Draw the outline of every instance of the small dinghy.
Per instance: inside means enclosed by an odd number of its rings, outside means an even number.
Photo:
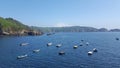
[[[89,42],[86,42],[86,45],[89,45]]]
[[[93,52],[97,52],[98,51],[95,47],[93,50]]]
[[[55,46],[57,47],[61,47],[63,45],[59,44],[57,45]]]
[[[48,36],[53,34],[49,33],[45,35],[47,35]]]
[[[17,56],[17,59],[21,59],[27,57],[28,55],[26,53],[25,55]]]
[[[76,45],[72,47],[75,49],[79,47]]]
[[[53,43],[48,43],[47,46],[51,46],[52,44]]]
[[[83,46],[83,43],[80,43],[80,46]]]
[[[84,40],[81,40],[82,43]]]
[[[119,38],[116,38],[116,40],[119,40]]]
[[[24,46],[30,44],[28,43],[21,43],[20,46]]]
[[[40,49],[35,49],[37,50],[33,50],[33,53],[37,53],[40,52]]]
[[[89,51],[88,54],[88,55],[92,55],[93,53],[93,51]]]
[[[52,35],[56,33],[48,33],[46,34],[47,36]]]
[[[59,54],[60,55],[65,55],[65,52],[64,51],[60,51]]]

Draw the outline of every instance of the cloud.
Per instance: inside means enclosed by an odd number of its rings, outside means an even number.
[[[58,23],[53,27],[60,27],[71,26],[71,25],[64,23]]]

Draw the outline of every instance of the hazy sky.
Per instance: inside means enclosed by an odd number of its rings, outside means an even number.
[[[120,0],[0,0],[0,16],[3,17],[11,17],[16,19],[27,25],[38,26],[88,26],[100,28],[102,27],[109,28],[120,28]]]

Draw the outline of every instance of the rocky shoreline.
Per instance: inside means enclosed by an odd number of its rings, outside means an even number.
[[[8,32],[4,31],[0,31],[0,36],[32,36],[43,35],[43,32],[31,30],[31,31],[26,30],[22,30],[22,31],[15,32],[11,31]]]

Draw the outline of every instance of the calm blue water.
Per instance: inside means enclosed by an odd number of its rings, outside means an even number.
[[[40,36],[33,36],[11,37],[0,37],[0,68],[120,68],[120,41],[115,40],[116,36],[120,38],[120,33],[111,33],[113,32],[107,33],[109,32],[104,33],[100,32],[93,33],[87,32],[89,33],[56,33],[55,35],[47,36],[46,35]],[[75,45],[79,45],[82,38],[85,41],[90,43],[90,45],[89,46],[83,45],[85,46],[81,46],[77,49],[73,49],[74,44]],[[93,54],[92,56],[88,56],[87,53],[88,51],[94,49],[92,48],[97,48],[98,50],[98,52]],[[16,57],[23,54],[28,54],[28,57],[23,59],[17,60]],[[26,42],[31,43],[27,46],[19,46],[20,43],[24,43],[22,42]],[[66,54],[62,56],[57,54],[59,53],[57,52],[62,51],[60,50],[65,51]],[[41,48],[40,49],[42,50],[38,53],[33,53],[32,50],[37,49]],[[49,42],[53,42],[53,46],[48,47],[45,45]],[[64,46],[57,48],[55,46],[60,43]]]

